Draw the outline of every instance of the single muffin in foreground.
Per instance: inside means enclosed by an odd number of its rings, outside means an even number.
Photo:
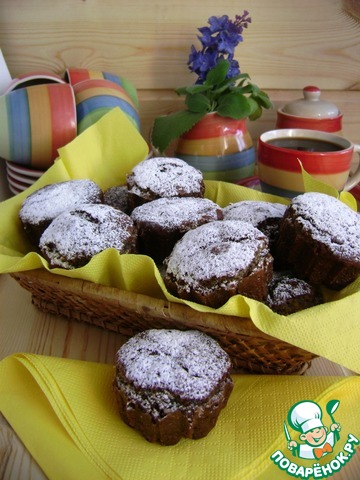
[[[72,210],[67,211],[57,216],[41,236],[39,246],[41,253],[48,261],[52,268],[57,267],[68,269],[83,267],[92,257],[108,248],[114,248],[123,254],[128,253],[136,253],[137,237],[136,229],[130,217],[123,212],[107,205],[98,204],[79,206]]]
[[[273,269],[273,258],[269,250],[268,238],[254,226],[247,222],[225,220],[217,222],[210,222],[189,231],[178,241],[170,255],[164,260],[165,268],[164,282],[169,291],[175,296],[215,308],[222,306],[231,297],[237,294],[241,294],[259,301],[264,301],[267,295],[268,283],[272,277]]]
[[[311,285],[307,282],[294,276],[291,272],[275,272],[269,284],[268,295],[265,303],[275,312],[285,316],[323,303],[323,298],[320,289]]]
[[[210,221],[223,220],[222,209],[216,204],[210,200],[204,198],[188,197],[174,197],[172,198],[161,198],[144,204],[135,208],[132,213],[131,216],[138,230],[138,241],[139,253],[146,254],[153,258],[155,262],[160,263],[170,254],[176,242],[188,231]]]
[[[41,234],[58,215],[67,210],[74,208],[79,205],[101,203],[103,199],[103,193],[99,186],[91,180],[87,179],[80,179],[78,180],[71,180],[47,185],[32,193],[25,199],[19,212],[19,217],[26,233],[34,245],[38,245]]]
[[[234,385],[230,375],[231,362],[229,356],[214,339],[201,332],[193,330],[182,331],[171,329],[152,329],[140,333],[129,339],[117,352],[115,362],[115,377],[113,385],[121,417],[125,423],[140,432],[148,441],[168,445],[176,444],[181,438],[198,439],[206,436],[215,425],[221,411],[226,405]]]
[[[331,289],[340,290],[356,279],[360,274],[360,215],[334,197],[325,194],[314,192],[309,192],[298,196],[293,199],[288,207],[280,224],[278,240],[276,246],[276,256],[283,268],[289,268],[294,271],[296,275],[314,285],[322,284]]]
[[[153,157],[145,160],[136,165],[133,169],[127,176],[127,180],[129,204],[131,210],[140,205],[158,198],[179,197],[204,197],[205,187],[202,173],[182,160],[177,158],[163,157]]]

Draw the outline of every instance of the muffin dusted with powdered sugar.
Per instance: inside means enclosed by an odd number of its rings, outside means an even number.
[[[304,280],[298,278],[291,273],[293,272],[274,272],[274,275],[269,284],[268,295],[265,303],[275,312],[284,315],[288,315],[323,303],[323,297],[320,289],[310,284]]]
[[[230,374],[231,362],[228,355],[215,340],[203,333],[195,330],[182,331],[171,329],[152,329],[137,334],[125,343],[116,354],[114,388],[121,418],[130,426],[136,429],[149,441],[169,445],[175,444],[182,438],[198,439],[206,436],[215,425],[221,410],[225,407],[233,387],[233,383]]]
[[[34,245],[38,245],[39,240],[41,235],[45,229],[51,222],[55,218],[61,213],[77,206],[77,205],[102,203],[103,197],[103,193],[99,186],[91,180],[87,179],[82,179],[78,180],[71,180],[47,185],[32,193],[25,199],[19,212],[19,217],[26,233]]]
[[[204,197],[205,187],[202,173],[182,160],[177,158],[163,157],[153,157],[145,160],[136,165],[133,169],[127,176],[127,181],[129,200],[129,205],[131,209],[142,204],[159,198],[180,197]]]
[[[332,289],[338,290],[346,286],[358,277],[360,273],[360,215],[335,198],[322,193],[310,192],[295,197],[288,207],[280,224],[279,237],[276,247],[277,257],[285,268],[291,268],[299,276],[312,284],[322,284]]]
[[[132,213],[131,216],[138,230],[139,248],[139,252],[150,256],[158,263],[162,262],[166,256],[170,254],[176,242],[188,231],[208,222],[223,219],[222,209],[216,204],[209,199],[192,197],[175,197],[173,198],[162,198],[149,202],[135,208]]]
[[[223,210],[224,220],[237,220],[249,222],[265,234],[269,240],[270,251],[273,252],[273,246],[277,240],[280,222],[286,210],[286,205],[278,203],[274,203],[263,201],[258,201],[244,200],[226,206]]]
[[[216,308],[220,307],[233,295],[240,294],[263,302],[267,295],[267,286],[272,276],[273,268],[273,258],[269,251],[269,243],[267,237],[250,223],[238,221],[223,220],[219,222],[210,222],[186,233],[177,243],[172,252],[165,260],[165,284],[169,291],[178,297]]]
[[[67,269],[78,268],[83,266],[90,261],[92,257],[108,248],[113,248],[123,253],[136,253],[137,233],[132,220],[127,214],[110,206],[102,204],[95,204],[91,205],[83,205],[63,213],[56,217],[40,238],[39,247],[42,254],[48,261],[51,267],[58,267]]]

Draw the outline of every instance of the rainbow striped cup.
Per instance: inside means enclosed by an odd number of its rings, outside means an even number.
[[[259,138],[258,145],[258,173],[262,192],[290,198],[304,192],[304,187],[301,169],[301,164],[306,172],[316,179],[335,188],[339,191],[343,190],[348,191],[360,182],[360,163],[354,172],[350,174],[352,165],[354,152],[360,153],[360,145],[355,145],[345,138],[326,132],[307,129],[278,129],[263,133]]]
[[[84,68],[76,68],[72,67],[66,69],[65,74],[65,80],[74,86],[75,85],[86,80],[97,80],[101,79],[110,81],[118,85],[124,89],[130,97],[133,103],[136,106],[137,110],[139,106],[137,93],[136,89],[132,83],[127,79],[122,76],[119,76],[113,73],[106,72],[97,70],[92,70]]]
[[[118,107],[123,111],[138,130],[140,130],[140,121],[137,107],[126,90],[119,85],[109,80],[101,79],[91,79],[82,81],[73,85],[75,96],[78,126],[77,130],[79,134],[97,121],[105,114],[113,108]]]
[[[54,73],[45,71],[31,71],[20,75],[12,80],[3,93],[5,94],[17,89],[22,88],[28,87],[36,85],[52,83],[65,83],[65,81],[58,75]]]
[[[7,94],[0,96],[0,156],[8,161],[40,170],[44,170],[51,166],[58,155],[57,150],[75,138],[77,132],[76,109],[73,89],[71,85],[64,83],[54,83],[38,85],[17,89]]]

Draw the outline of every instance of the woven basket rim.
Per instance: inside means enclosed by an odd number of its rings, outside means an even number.
[[[35,283],[41,283],[45,288],[55,288],[67,291],[69,295],[74,296],[79,295],[84,298],[98,299],[100,302],[105,301],[120,305],[132,311],[154,311],[162,317],[179,321],[187,327],[192,328],[196,328],[196,326],[202,326],[225,333],[230,332],[236,334],[258,337],[262,338],[266,340],[275,341],[278,339],[263,332],[257,328],[250,318],[226,315],[212,312],[200,312],[183,303],[171,302],[165,299],[160,299],[143,294],[124,290],[99,284],[86,280],[68,277],[56,274],[44,269],[38,269],[13,273],[9,274],[20,283],[24,281]]]

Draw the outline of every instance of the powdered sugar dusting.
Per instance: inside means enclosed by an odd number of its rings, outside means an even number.
[[[184,331],[165,329],[152,329],[134,336],[121,347],[116,356],[116,362],[121,364],[125,369],[125,374],[128,382],[138,388],[157,392],[161,391],[166,403],[167,392],[182,399],[200,401],[207,398],[218,387],[219,383],[229,371],[231,363],[228,355],[211,337],[201,332],[193,330]]]
[[[74,259],[83,263],[91,259],[91,257],[107,248],[114,248],[123,253],[128,253],[135,249],[133,239],[135,230],[133,223],[129,216],[119,210],[103,204],[81,205],[76,209],[64,212],[54,219],[50,226],[45,230],[40,239],[39,247],[45,257],[50,259],[52,266],[58,266],[64,268],[73,268],[72,263]]]
[[[252,223],[255,227],[262,222],[270,218],[278,219],[282,218],[286,210],[286,206],[282,204],[262,201],[252,201],[242,201],[228,205],[223,211],[225,220],[239,220]]]
[[[321,193],[313,192],[300,195],[293,199],[289,209],[295,213],[298,222],[302,225],[304,229],[310,232],[314,239],[328,246],[332,252],[344,258],[350,258],[360,260],[360,215],[335,198]]]
[[[200,224],[203,220],[210,221],[218,220],[219,216],[222,215],[220,207],[210,200],[204,198],[186,197],[176,197],[172,198],[161,198],[144,204],[134,209],[131,216],[135,223],[142,222],[149,224],[158,225],[162,228],[171,231],[176,229],[183,230],[187,230]]]
[[[144,192],[150,191],[154,193],[159,197],[174,197],[179,195],[179,190],[185,195],[190,195],[198,192],[203,183],[203,178],[202,173],[182,160],[177,158],[159,157],[153,157],[145,160],[136,165],[128,176],[128,186],[131,193],[141,196]]]
[[[239,279],[241,275],[247,275],[254,266],[254,262],[262,251],[268,252],[268,241],[264,234],[248,222],[226,220],[218,222],[210,222],[186,233],[182,239],[176,244],[171,255],[166,259],[166,274],[170,274],[177,280],[184,280],[188,286],[198,288],[200,283],[215,278],[227,277],[228,281],[235,277]]]
[[[32,224],[37,224],[44,221],[51,220],[64,211],[82,204],[91,203],[100,203],[102,199],[102,192],[99,186],[93,181],[86,179],[72,180],[48,185],[36,191],[27,197],[22,206],[19,212],[19,216],[21,220],[28,222]]]
[[[280,303],[292,298],[301,296],[306,295],[312,294],[313,288],[305,281],[301,279],[295,278],[290,275],[278,275],[274,274],[274,278],[272,282],[270,282],[270,288],[269,293],[271,300]]]

